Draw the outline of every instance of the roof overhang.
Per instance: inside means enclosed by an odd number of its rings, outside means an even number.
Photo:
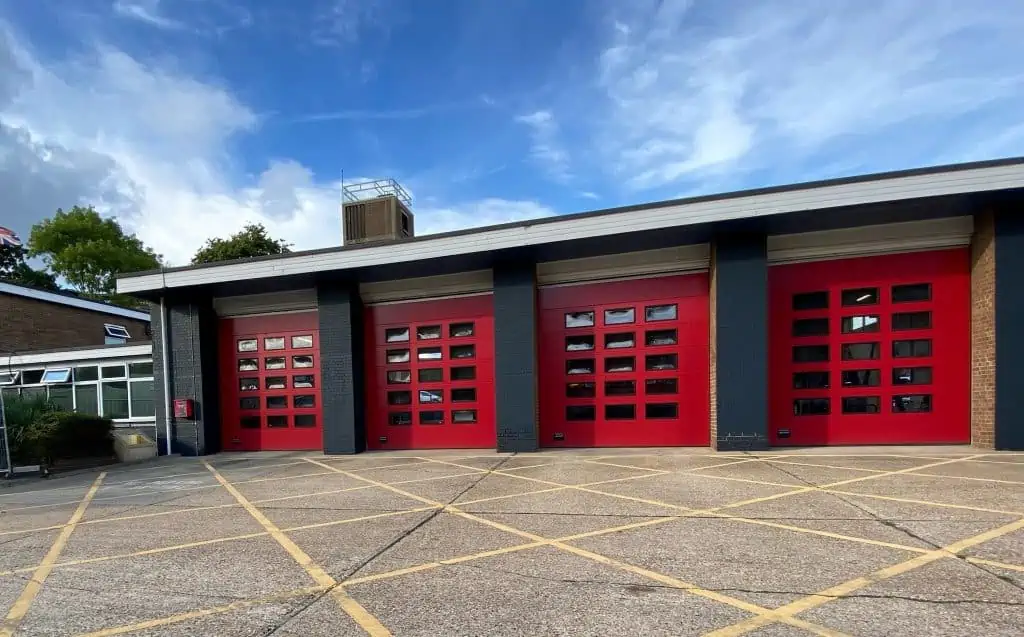
[[[87,299],[6,283],[0,281],[0,294],[9,294],[40,301],[68,306],[113,316],[128,318],[141,321],[150,321],[150,316],[148,312],[142,312]]]
[[[723,222],[760,219],[785,214],[1024,188],[1024,158],[901,172],[743,192],[583,214],[422,237],[397,244],[374,245],[350,249],[334,249],[205,266],[179,268],[122,277],[117,282],[118,293],[139,293],[204,285],[354,270],[463,255],[471,255],[526,248],[581,239],[597,239],[630,233],[641,233]]]

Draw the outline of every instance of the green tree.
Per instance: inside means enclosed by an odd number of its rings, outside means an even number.
[[[290,252],[291,245],[284,241],[271,238],[262,224],[248,224],[240,231],[232,235],[227,239],[216,238],[207,240],[206,244],[196,253],[192,260],[192,264],[198,264],[253,257],[283,254]]]
[[[54,276],[46,271],[37,270],[28,265],[25,260],[27,251],[23,247],[4,244],[0,246],[0,281],[46,290],[59,291],[59,286]]]
[[[67,211],[59,209],[53,217],[34,225],[29,236],[29,256],[42,258],[50,271],[61,277],[74,289],[85,296],[127,305],[139,305],[139,300],[116,294],[116,275],[161,267],[161,257],[134,236],[125,232],[117,221],[103,218],[91,207],[76,206]]]

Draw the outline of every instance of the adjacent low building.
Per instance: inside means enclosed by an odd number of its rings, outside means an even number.
[[[135,274],[118,280],[118,291],[153,301],[158,432],[176,451],[198,455],[222,450],[305,449],[347,454],[368,449],[475,448],[525,452],[543,447],[642,446],[709,446],[725,450],[811,445],[972,443],[987,448],[1024,449],[1024,331],[1024,158],[891,173],[655,203],[428,236],[365,242],[324,250]]]

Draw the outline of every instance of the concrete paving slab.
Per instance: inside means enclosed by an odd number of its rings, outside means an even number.
[[[807,637],[808,632],[791,626],[779,624],[775,624],[758,629],[747,633],[750,637]]]
[[[517,456],[505,455],[496,455],[492,456],[455,456],[451,457],[443,456],[436,458],[469,466],[483,470],[490,470],[499,467],[503,468],[508,466],[508,461]]]
[[[395,467],[405,465],[413,465],[423,463],[422,459],[416,456],[416,452],[402,452],[398,454],[367,452],[359,455],[345,455],[317,456],[313,454],[306,454],[307,457],[350,471],[389,467]],[[316,465],[309,464],[314,468]]]
[[[0,532],[19,531],[29,530],[38,528],[66,524],[78,506],[78,503],[59,506],[45,506],[36,508],[31,505],[24,505],[30,508],[24,508],[20,506],[8,511],[0,512]],[[0,543],[9,535],[5,534],[0,536]]]
[[[998,561],[1016,565],[1024,566],[1024,531],[1017,531],[970,548],[962,553],[965,555]]]
[[[854,484],[844,485],[840,488],[845,491],[891,496],[944,503],[1014,511],[1024,511],[1024,485],[994,483],[949,479],[902,474]]]
[[[399,579],[378,581],[351,587],[351,595],[379,619],[393,634],[402,636],[469,635],[523,636],[546,635],[599,636],[636,634],[666,636],[698,634],[750,617],[745,612],[666,587],[632,574],[551,548],[540,548],[424,571]]]
[[[334,490],[365,486],[365,482],[360,482],[350,477],[324,470],[324,473],[305,477],[295,477],[284,480],[279,480],[260,482],[245,482],[233,483],[236,488],[247,498],[251,500],[260,500],[284,496],[308,494],[321,491]],[[313,466],[311,471],[319,471],[318,467]]]
[[[766,464],[788,476],[784,482],[804,485],[808,484],[819,486],[847,480],[858,479],[873,475],[873,471],[868,471],[858,468],[843,468],[797,464],[789,463],[788,459],[780,462],[771,462]],[[707,474],[711,472],[705,471],[700,473]],[[839,466],[843,463],[835,463]]]
[[[720,465],[741,460],[750,460],[743,458],[730,458],[713,455],[623,455],[604,458],[595,458],[595,461],[612,463],[639,468],[668,471],[686,471],[704,467]]]
[[[862,635],[879,634],[879,626],[884,626],[885,633],[896,635],[924,634],[944,637],[985,635],[1018,636],[1024,621],[1024,591],[961,561],[949,559],[936,562],[861,590],[848,598],[834,601],[800,615],[804,619],[826,625],[851,634]]]
[[[418,501],[375,487],[331,494],[325,494],[282,501],[262,503],[256,505],[269,519],[282,528],[331,520],[353,515],[368,515],[388,512],[401,511],[425,506]]]
[[[692,508],[711,508],[762,497],[770,496],[791,491],[795,487],[783,487],[713,479],[694,472],[694,474],[673,474],[659,475],[636,480],[601,485],[595,488],[602,491],[661,501]]]
[[[642,516],[662,516],[679,514],[679,510],[666,506],[641,502],[573,489],[567,489],[558,491],[532,494],[511,498],[469,504],[459,507],[468,512],[518,513],[531,514],[568,514],[579,513],[603,515]]]
[[[857,469],[862,469],[880,471],[894,471],[908,469],[934,463],[939,461],[932,458],[896,457],[880,455],[840,455],[801,454],[794,456],[788,456],[779,460],[813,464],[842,466]],[[773,456],[764,456],[769,458]]]
[[[525,494],[553,488],[547,485],[500,474],[490,474],[479,480],[472,488],[457,499],[454,503],[459,504],[466,502],[483,499]],[[475,476],[467,479],[467,482],[477,479]],[[409,492],[414,492],[415,487],[411,487]]]
[[[723,467],[700,469],[692,474],[710,478],[724,477],[733,480],[740,479],[766,483],[774,483],[797,487],[808,486],[807,482],[791,475],[785,468],[765,462],[753,462]]]
[[[129,633],[134,637],[247,637],[255,635],[267,635],[301,608],[309,600],[291,600],[287,602],[263,604],[243,610],[217,614],[201,618],[178,622],[154,628]],[[337,633],[344,637],[346,633]]]
[[[575,457],[567,453],[559,454],[553,454],[545,452],[534,453],[519,455],[508,458],[502,465],[502,470],[510,470],[539,465],[550,465],[562,463],[574,463],[579,460]]]
[[[83,520],[93,521],[101,519],[151,513],[163,511],[182,511],[195,508],[223,507],[229,505],[236,505],[237,501],[219,485],[217,487],[153,494],[138,494],[145,497],[132,497],[105,499],[93,499],[84,515]]]
[[[977,459],[992,462],[1019,463],[1024,463],[1024,453],[1004,452],[994,452],[992,453],[987,453],[982,457]]]
[[[184,550],[179,552],[135,557],[126,559],[59,568],[53,571],[24,621],[23,627],[26,634],[63,635],[97,630],[106,626],[115,626],[271,594],[311,585],[312,581],[274,540],[263,537],[242,542],[221,544]],[[237,568],[241,564],[258,564],[259,568]]]
[[[721,519],[702,519],[684,518],[666,524],[627,531],[618,534],[576,540],[572,544],[640,566],[672,575],[689,582],[765,606],[773,608],[875,569],[908,559],[907,552],[811,535],[793,533]]]
[[[323,471],[323,468],[297,459],[284,466],[279,463],[268,464],[264,466],[216,468],[228,481],[239,482],[263,478],[285,478],[302,476]]]
[[[579,462],[566,465],[547,466],[517,469],[515,475],[565,484],[574,485],[650,474],[651,471],[640,469],[628,469],[614,466],[592,463]]]
[[[393,483],[447,476],[460,473],[467,473],[474,470],[438,463],[426,463],[415,465],[362,471],[358,475],[370,479],[386,483]]]
[[[666,518],[657,516],[632,516],[615,514],[595,515],[576,513],[474,513],[478,516],[551,539],[633,524],[650,520],[662,520]]]
[[[1004,463],[1000,464],[969,461],[965,461],[922,470],[923,473],[951,476],[998,480],[1003,481],[1017,481],[1024,485],[1024,463]]]
[[[337,602],[326,594],[307,606],[299,610],[273,634],[280,637],[365,637],[366,633],[358,624],[340,609]]]
[[[456,473],[452,476],[436,476],[432,479],[424,482],[398,483],[393,486],[402,490],[425,498],[444,503],[449,503],[467,493],[483,480],[487,478],[487,473],[479,473],[468,475],[459,475],[460,469],[452,467],[451,471]]]
[[[47,531],[15,536],[7,536],[0,538],[0,572],[28,567],[35,567],[45,556],[60,532],[59,530]]]

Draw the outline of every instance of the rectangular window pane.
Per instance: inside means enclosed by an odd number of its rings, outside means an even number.
[[[89,415],[99,415],[97,398],[98,394],[96,385],[75,385],[74,389],[76,404],[76,412]]]
[[[927,357],[932,355],[932,343],[930,339],[915,339],[913,340],[902,340],[893,342],[893,358]]]
[[[98,368],[95,366],[84,366],[75,368],[74,373],[74,381],[93,381],[98,380]]]
[[[27,400],[33,400],[37,398],[44,399],[47,397],[47,388],[44,386],[39,386],[35,387],[25,387],[21,389],[21,396]]]
[[[874,332],[878,332],[880,328],[880,320],[878,315],[863,315],[857,316],[841,317],[841,329],[843,334]]]
[[[313,339],[312,335],[296,335],[291,337],[291,348],[296,349],[309,348],[313,347]]]
[[[477,410],[454,410],[452,413],[452,417],[453,423],[459,423],[468,424],[477,422]]]
[[[649,322],[669,320],[673,320],[677,318],[677,306],[674,304],[668,304],[664,305],[645,306],[645,320]]]
[[[253,352],[257,351],[258,347],[257,339],[242,339],[237,341],[237,352]]]
[[[566,373],[570,375],[585,374],[595,374],[595,363],[594,359],[573,359],[566,361]]]
[[[240,417],[240,424],[241,428],[246,429],[259,429],[261,425],[261,420],[259,416],[254,415],[250,416],[244,416]]]
[[[475,379],[475,367],[469,366],[465,367],[452,367],[449,371],[451,381],[463,381]]]
[[[102,387],[103,415],[108,418],[113,419],[124,419],[129,417],[129,410],[128,389],[127,382],[123,381],[117,382],[104,382]]]
[[[271,390],[277,390],[286,389],[286,377],[282,376],[274,376],[272,377],[266,377],[265,384],[266,389]]]
[[[647,331],[645,334],[645,342],[647,346],[664,346],[677,344],[677,334],[676,330],[673,329],[669,330],[661,330]]]
[[[605,418],[608,420],[631,419],[635,419],[635,405],[629,404],[624,405],[605,405]]]
[[[449,326],[449,333],[451,338],[460,338],[474,336],[474,324],[471,322],[466,322],[464,323],[454,323]]]
[[[596,416],[596,410],[594,406],[590,405],[583,406],[566,406],[566,421],[594,421]]]
[[[403,370],[396,372],[387,372],[387,381],[389,385],[398,385],[413,382],[413,373],[408,370]]]
[[[388,364],[403,363],[408,363],[411,359],[410,350],[406,349],[399,350],[386,350],[386,361]]]
[[[410,333],[409,328],[403,328],[390,328],[385,330],[385,341],[389,343],[396,342],[405,342],[410,340]]]
[[[44,371],[43,369],[39,369],[35,370],[25,370],[21,372],[22,384],[37,384],[41,382]]]
[[[296,375],[292,376],[292,387],[297,389],[300,388],[315,388],[315,376],[310,374],[311,375]]]
[[[101,378],[106,379],[124,378],[126,376],[125,367],[122,363],[121,365],[101,366]],[[23,384],[29,384],[29,380],[23,380]],[[24,372],[23,375],[27,376],[29,372]]]
[[[316,406],[315,395],[297,395],[293,397],[293,406],[296,408],[312,408]]]
[[[611,349],[630,348],[635,346],[635,335],[632,333],[621,333],[617,334],[606,334],[604,340],[604,345],[606,349]]]
[[[916,413],[931,412],[932,408],[932,395],[920,394],[918,395],[894,395],[892,401],[892,409],[893,413]]]
[[[417,351],[417,356],[418,360],[441,360],[443,356],[442,348],[438,347],[430,347],[428,348],[419,348]]]
[[[826,371],[811,371],[809,372],[799,372],[793,374],[793,389],[826,389],[830,387],[830,374]]]
[[[457,346],[450,346],[450,356],[452,360],[467,359],[471,359],[475,357],[475,345],[459,345]]]
[[[829,349],[828,345],[813,345],[811,346],[796,346],[792,348],[793,362],[798,363],[824,362],[829,360]]]
[[[237,367],[238,371],[258,371],[258,363],[257,359],[249,358],[243,358],[238,360]]]
[[[264,350],[280,350],[285,349],[285,344],[286,342],[285,337],[266,337],[264,340]]]
[[[910,284],[893,286],[891,299],[893,303],[930,301],[931,297],[931,285],[927,283],[919,283],[917,284]]]
[[[316,416],[313,414],[298,414],[294,416],[294,427],[301,428],[316,427]]]
[[[49,401],[62,410],[70,412],[74,410],[73,394],[73,390],[70,384],[64,385],[51,385],[49,388]]]
[[[433,325],[431,326],[421,326],[417,328],[417,340],[435,340],[441,338],[441,325]]]
[[[841,348],[842,360],[874,360],[879,358],[880,354],[880,344],[876,342],[870,343],[857,343],[843,344]]]
[[[810,399],[797,399],[793,401],[794,413],[795,416],[802,416],[825,415],[830,414],[830,403],[828,398],[812,398]]]
[[[842,400],[842,412],[848,414],[876,414],[880,412],[880,398],[876,396],[871,397],[844,397]]]
[[[408,426],[412,424],[412,419],[411,412],[393,412],[388,414],[388,424],[391,426]]]
[[[286,369],[286,357],[271,357],[264,359],[264,369],[271,370]]]
[[[260,406],[260,402],[258,397],[244,397],[239,400],[239,409],[244,410],[258,410]]]
[[[297,369],[312,368],[314,364],[313,357],[308,355],[297,355],[292,357],[292,367]]]
[[[585,312],[572,312],[564,314],[565,327],[567,328],[590,327],[595,325],[595,313],[592,311],[587,311]]]
[[[595,383],[591,382],[585,382],[583,383],[568,383],[566,386],[566,397],[573,398],[590,398],[595,396]]]
[[[635,368],[635,357],[613,357],[604,359],[604,371],[612,373],[623,372],[632,372]]]
[[[439,368],[426,368],[418,370],[418,380],[421,382],[443,382],[443,369]]]
[[[412,396],[411,391],[389,391],[387,394],[387,401],[389,405],[407,405],[412,403]]]
[[[436,390],[419,390],[418,394],[420,403],[443,403],[443,394],[442,390],[438,389]]]
[[[604,311],[604,325],[610,325],[629,324],[635,322],[635,310],[632,308],[620,308],[618,309],[609,309]]]
[[[825,309],[829,308],[829,295],[827,291],[820,291],[816,292],[800,293],[792,295],[792,309],[800,311],[808,310]]]
[[[268,396],[265,400],[266,407],[269,409],[284,409],[288,407],[287,397],[283,396]]]
[[[435,425],[444,423],[444,411],[423,411],[419,413],[419,422],[423,425]]]
[[[895,385],[907,385],[930,384],[932,381],[932,367],[912,367],[910,368],[894,368],[892,374],[892,383]]]
[[[153,376],[153,362],[141,362],[139,363],[129,363],[129,374],[130,378],[144,378]]]
[[[287,428],[288,424],[288,417],[285,415],[272,415],[267,417],[267,428]]]
[[[593,335],[577,335],[575,336],[568,336],[565,340],[566,345],[565,346],[566,351],[587,351],[595,349],[595,340]]]
[[[904,330],[927,329],[931,328],[931,312],[918,312],[896,313],[892,314],[892,330]]]
[[[678,405],[674,403],[655,403],[655,404],[645,404],[645,417],[649,419],[655,419],[676,418],[678,415]]]
[[[132,418],[145,417],[153,417],[155,413],[154,390],[154,381],[149,380],[131,382],[130,387],[131,391],[130,408],[130,414]]]
[[[628,396],[635,395],[636,392],[635,381],[605,381],[604,394],[607,396]]]
[[[881,372],[877,369],[871,369],[869,370],[844,370],[842,373],[842,385],[848,387],[873,386],[880,386]]]
[[[647,395],[670,394],[674,394],[678,393],[678,379],[647,379],[645,382],[645,391]]]
[[[45,370],[41,379],[41,382],[46,383],[65,383],[69,381],[71,374],[71,368],[49,368]]]
[[[658,371],[675,370],[678,366],[678,354],[656,354],[656,355],[646,355],[646,371]]]
[[[474,402],[476,399],[476,388],[457,388],[455,389],[451,389],[450,394],[452,402]]]
[[[792,326],[792,335],[796,337],[817,336],[829,335],[829,318],[813,318],[811,319],[802,319],[794,320]]]
[[[878,304],[879,298],[879,293],[878,288],[859,288],[857,289],[843,290],[841,294],[841,302],[843,306],[852,306]]]

